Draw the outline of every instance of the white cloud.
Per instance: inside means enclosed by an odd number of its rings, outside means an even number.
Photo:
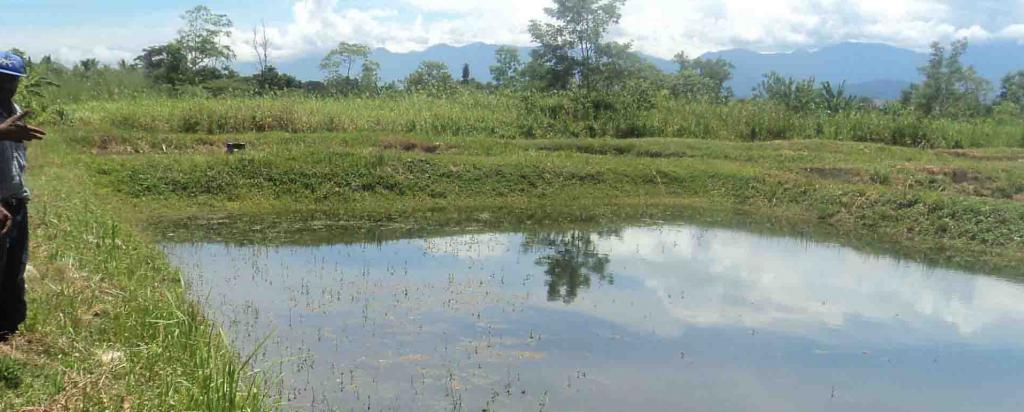
[[[845,249],[791,239],[762,237],[730,230],[709,230],[685,226],[654,229],[636,228],[624,231],[618,238],[597,239],[598,249],[609,255],[615,279],[631,284],[642,283],[657,299],[626,287],[589,290],[580,298],[602,303],[598,309],[585,304],[564,308],[595,314],[617,323],[672,336],[680,335],[689,325],[740,325],[759,330],[781,331],[824,339],[851,322],[870,322],[885,339],[936,339],[1015,342],[1024,329],[1016,326],[1024,316],[1024,287],[1000,279],[926,267],[889,258],[868,256]],[[899,332],[893,336],[880,331],[891,327]]]
[[[483,2],[461,0],[445,2],[410,0],[391,8],[345,8],[336,0],[300,0],[292,6],[293,21],[285,26],[268,28],[274,47],[273,54],[284,59],[326,49],[341,41],[358,42],[399,52],[420,50],[439,43],[459,45],[477,42],[525,44],[529,41],[525,28],[530,19],[540,17],[547,0],[525,0],[518,2],[503,1]],[[251,31],[238,29],[231,42],[242,61],[255,59],[250,48]],[[440,13],[441,17],[431,17]]]
[[[104,46],[98,46],[90,49],[81,48],[61,47],[52,54],[52,57],[58,61],[70,64],[89,58],[94,58],[102,62],[109,64],[124,60],[131,62],[138,54],[136,51],[112,49]]]
[[[36,27],[14,31],[10,40],[12,46],[25,50],[34,57],[50,55],[56,60],[66,64],[72,64],[86,58],[96,58],[105,64],[113,64],[122,59],[130,60],[139,55],[144,47],[161,43],[174,36],[174,29],[166,27],[143,30],[127,26],[96,30],[83,26],[55,28]]]
[[[166,252],[200,283],[200,290],[212,290],[211,299],[225,299],[211,307],[229,307],[256,300],[264,313],[287,313],[290,307],[322,307],[337,313],[354,309],[348,300],[324,299],[322,293],[294,294],[301,289],[328,290],[339,288],[384,308],[402,291],[412,291],[392,313],[396,319],[419,318],[448,304],[453,316],[474,315],[485,309],[541,307],[602,319],[641,334],[652,332],[660,336],[679,337],[692,328],[713,327],[776,333],[856,346],[881,342],[886,346],[920,343],[1020,346],[1024,335],[1024,285],[996,278],[927,267],[890,258],[870,256],[841,247],[787,238],[765,237],[739,231],[681,226],[657,228],[629,228],[612,237],[593,237],[598,251],[608,255],[613,286],[593,279],[571,305],[547,301],[544,269],[535,259],[549,251],[522,252],[523,235],[481,234],[389,242],[381,245],[342,245],[276,248],[215,245],[165,245]],[[239,283],[239,276],[252,277],[253,284]]]
[[[670,57],[681,49],[692,55],[732,47],[744,47],[762,51],[784,51],[802,47],[812,48],[843,41],[873,41],[921,50],[933,41],[965,37],[977,40],[1000,38],[1024,38],[1024,24],[990,28],[991,9],[997,8],[1003,20],[1024,17],[1024,2],[1007,3],[910,0],[698,0],[691,1],[655,0],[631,0],[624,6],[622,23],[612,33],[617,39],[633,41],[638,50],[661,57]],[[475,42],[526,45],[530,42],[525,27],[531,19],[544,18],[543,9],[551,3],[546,0],[493,0],[485,2],[470,0],[404,0],[386,9],[356,9],[334,0],[301,0],[293,6],[294,21],[273,31],[279,49],[278,56],[286,58],[324,49],[339,41],[357,41],[400,52],[423,49],[438,43],[460,45]],[[242,52],[242,59],[251,59],[251,52]],[[246,48],[236,43],[236,49]]]
[[[999,36],[1005,38],[1012,39],[1020,41],[1024,41],[1024,24],[1014,24],[1004,28],[1004,29],[999,32]]]
[[[714,50],[738,47],[770,52],[819,47],[843,41],[880,42],[924,51],[932,41],[966,37],[976,40],[1005,39],[1024,40],[1024,0],[628,0],[624,8],[621,24],[612,31],[614,39],[632,41],[638,50],[661,57],[670,57],[681,49],[692,55]],[[296,0],[291,6],[290,15],[268,29],[274,45],[273,58],[288,59],[322,52],[340,41],[361,42],[399,52],[419,50],[441,43],[460,45],[476,42],[528,45],[527,22],[544,17],[543,9],[551,5],[551,0],[395,0],[359,3],[336,0]],[[166,27],[156,32],[128,27],[114,30],[82,27],[70,30],[80,35],[65,36],[41,30],[25,34],[22,40],[45,52],[75,57],[110,49],[100,58],[109,62],[174,36]],[[252,21],[236,21],[238,27],[230,41],[242,62],[255,60],[250,45]],[[169,18],[169,28],[178,23]]]

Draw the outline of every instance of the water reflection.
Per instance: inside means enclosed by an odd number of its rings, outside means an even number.
[[[548,301],[561,301],[569,305],[576,299],[581,288],[586,290],[590,287],[592,278],[596,278],[601,283],[614,284],[614,276],[608,272],[609,257],[605,254],[598,252],[595,238],[606,238],[619,235],[619,231],[610,230],[595,233],[576,231],[557,233],[546,232],[526,234],[522,244],[523,253],[549,253],[537,258],[536,263],[545,268]]]
[[[686,225],[609,230],[472,235],[313,247],[239,247],[221,244],[167,244],[166,251],[187,273],[211,317],[224,325],[242,351],[250,350],[267,334],[273,334],[257,363],[284,375],[288,407],[301,410],[485,410],[538,411],[702,410],[715,411],[861,410],[1011,411],[1024,401],[1020,370],[1024,365],[1024,287],[1015,283],[862,254],[832,245]]]

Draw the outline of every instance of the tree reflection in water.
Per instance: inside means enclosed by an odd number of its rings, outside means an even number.
[[[620,231],[609,230],[597,232],[584,232],[578,231],[555,233],[527,233],[521,248],[526,252],[551,252],[537,259],[536,263],[545,268],[548,301],[561,301],[569,305],[576,299],[580,290],[589,288],[594,277],[601,283],[614,284],[614,276],[608,272],[609,257],[597,251],[595,239],[621,235]]]

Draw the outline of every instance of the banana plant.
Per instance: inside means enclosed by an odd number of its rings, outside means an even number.
[[[845,81],[840,83],[837,87],[830,82],[826,81],[821,83],[819,99],[820,97],[821,106],[827,113],[834,114],[853,109],[856,105],[857,101],[856,97],[846,93]]]
[[[19,105],[32,110],[38,115],[45,115],[49,114],[52,105],[47,96],[49,90],[59,87],[59,84],[49,78],[42,73],[36,70],[30,70],[28,75],[21,80],[18,93],[15,98]]]

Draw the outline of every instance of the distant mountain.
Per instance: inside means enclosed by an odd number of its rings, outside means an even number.
[[[828,81],[836,83],[846,81],[848,85],[870,83],[896,85],[901,82],[912,82],[918,80],[917,68],[928,60],[926,55],[885,45],[860,43],[845,43],[815,51],[796,51],[791,53],[763,54],[745,50],[730,50],[704,54],[702,58],[715,58],[720,57],[731,62],[736,66],[731,84],[738,96],[749,96],[752,90],[761,80],[764,74],[773,71],[796,78],[806,78],[813,77],[820,81]],[[889,89],[881,92],[889,97],[892,93]],[[874,98],[884,98],[878,95],[870,95]]]
[[[847,93],[851,95],[869,97],[873,99],[890,100],[895,100],[899,99],[903,91],[910,87],[913,82],[894,80],[873,80],[868,82],[856,83],[846,83]]]
[[[921,81],[917,68],[927,62],[928,54],[881,44],[863,43],[842,43],[812,51],[800,50],[790,53],[765,54],[742,49],[727,50],[703,54],[702,58],[723,58],[735,64],[734,77],[730,84],[739,97],[748,97],[766,72],[776,71],[784,75],[799,78],[815,77],[818,81],[846,82],[850,93],[878,99],[895,99],[909,84]],[[373,50],[372,58],[381,63],[383,81],[402,80],[424,60],[434,60],[447,63],[456,79],[460,76],[463,64],[468,63],[473,77],[482,82],[491,81],[489,67],[495,63],[494,54],[499,46],[479,43],[462,46],[436,45],[420,52],[396,53],[383,49]],[[990,42],[971,44],[964,62],[975,66],[979,73],[990,80],[997,86],[1000,79],[1009,72],[1024,69],[1024,45],[1014,42]],[[323,77],[317,66],[324,52],[279,63],[278,68],[303,80],[317,80]],[[669,60],[644,56],[663,71],[672,72],[677,66]],[[246,74],[254,70],[252,65],[242,65],[238,69]],[[519,49],[524,60],[528,59],[529,47]]]
[[[841,82],[845,80],[850,89],[864,96],[882,99],[893,99],[898,97],[901,91],[912,83],[922,81],[918,68],[928,62],[928,54],[881,44],[863,43],[843,43],[814,51],[796,51],[791,53],[763,54],[740,49],[709,53],[701,56],[705,58],[721,57],[733,63],[736,67],[731,84],[738,96],[747,96],[762,78],[763,74],[774,70],[784,75],[801,78],[814,77],[819,81]],[[974,66],[980,75],[993,82],[996,87],[1002,77],[1011,71],[1024,70],[1024,45],[1016,42],[989,42],[971,44],[963,62]]]

